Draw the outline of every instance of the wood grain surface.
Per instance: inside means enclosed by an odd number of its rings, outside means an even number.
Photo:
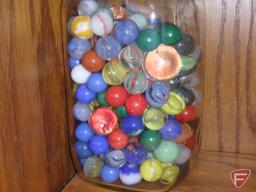
[[[68,130],[66,114],[66,102],[64,76],[63,56],[60,9],[61,7],[61,0],[29,0],[12,0],[8,1],[4,0],[0,0],[0,27],[1,31],[0,40],[0,84],[1,88],[0,93],[0,192],[47,192],[60,190],[64,183],[68,181],[74,173],[71,161],[68,142]]]
[[[193,166],[185,179],[180,183],[176,187],[168,191],[179,192],[189,192],[193,191],[208,192],[234,192],[239,191],[254,192],[256,187],[256,174],[255,176],[256,166],[255,164],[256,158],[254,155],[242,155],[226,153],[208,152],[201,152],[197,160]],[[78,176],[75,176],[62,192],[96,192],[108,192],[112,191],[113,192],[118,191],[108,188],[103,188],[99,186],[85,181]],[[253,172],[245,184],[241,189],[237,190],[233,185],[230,179],[229,174],[231,170],[237,169],[242,167],[245,168],[250,168]]]
[[[240,0],[217,0],[213,1],[207,0],[196,0],[191,2],[195,10],[195,18],[196,27],[192,28],[203,51],[203,57],[200,68],[200,72],[202,79],[201,89],[203,94],[203,98],[201,108],[201,149],[212,151],[222,151],[240,153],[256,154],[256,77],[254,74],[256,71],[256,45],[255,28],[256,0],[250,0],[246,1]]]

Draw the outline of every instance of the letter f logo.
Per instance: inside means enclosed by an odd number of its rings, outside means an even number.
[[[249,169],[236,169],[238,170],[234,170],[230,172],[230,177],[235,187],[239,189],[240,188],[243,186],[248,179],[251,174],[251,170]]]

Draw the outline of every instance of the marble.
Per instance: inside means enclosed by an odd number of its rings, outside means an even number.
[[[123,82],[125,78],[127,73],[128,73],[128,68],[125,67],[125,66],[118,62],[110,62],[106,64],[105,65],[102,71],[102,74],[104,81],[110,85],[121,85]]]
[[[107,164],[114,168],[119,168],[123,166],[127,161],[125,154],[122,150],[113,150],[109,152],[105,155],[104,159],[106,164]]]
[[[140,137],[140,141],[143,147],[147,149],[148,151],[152,151],[158,147],[160,145],[161,141],[161,136],[159,132],[157,131],[147,130],[146,129]]]
[[[148,89],[149,85],[149,81],[148,79],[143,72],[135,70],[131,70],[126,76],[124,80],[124,84],[123,84],[126,91],[132,94],[139,94],[143,93]]]
[[[142,179],[140,172],[140,170],[139,165],[131,164],[125,164],[124,166],[120,168],[119,172],[120,180],[123,184],[129,186],[134,185],[140,183],[140,182]]]
[[[141,175],[144,180],[148,182],[154,182],[159,180],[160,179],[163,172],[163,169],[161,165],[160,161],[159,161],[155,159],[148,159],[141,164],[140,169]]]
[[[158,108],[155,108],[151,107],[146,110],[143,115],[143,121],[146,127],[151,130],[157,130],[161,129],[164,125],[166,121],[167,115],[163,111]]]
[[[75,119],[80,121],[85,122],[88,120],[91,113],[91,112],[87,104],[79,103],[81,102],[76,102],[74,106],[73,107],[73,115]]]
[[[85,160],[84,164],[83,169],[85,176],[91,177],[94,178],[98,177],[100,174],[101,167],[102,167],[104,163],[100,158],[96,156],[92,156]]]
[[[159,146],[153,151],[154,155],[157,159],[163,163],[173,163],[177,158],[179,154],[180,150],[179,146],[174,142],[172,141],[162,140]]]

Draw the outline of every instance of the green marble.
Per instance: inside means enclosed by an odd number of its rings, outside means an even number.
[[[145,148],[149,151],[153,151],[155,149],[160,145],[161,141],[161,136],[159,132],[158,131],[146,130],[140,137],[141,144],[142,144],[144,148]]]
[[[176,143],[172,141],[162,140],[159,146],[155,149],[153,153],[156,158],[157,159],[163,163],[173,163],[175,161],[179,154],[179,147]]]
[[[187,56],[181,56],[182,66],[181,70],[184,71],[190,70],[194,68],[196,66],[197,62],[193,57]]]
[[[107,107],[109,106],[105,98],[105,94],[107,93],[104,92],[102,92],[98,94],[97,97],[97,102],[101,105]]]
[[[161,33],[160,31],[161,42],[168,45],[174,45],[176,44],[181,40],[182,36],[181,30],[175,25],[173,24],[167,23],[162,25],[161,26]]]
[[[127,112],[124,105],[121,106],[116,108],[115,107],[115,111],[117,115],[119,118],[123,118],[129,114]]]
[[[138,46],[141,50],[145,52],[153,50],[157,48],[160,43],[160,39],[159,35],[158,30],[153,28],[154,29],[146,28],[148,29],[143,29],[139,34],[137,41]]]

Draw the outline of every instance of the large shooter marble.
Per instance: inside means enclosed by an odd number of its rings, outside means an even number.
[[[148,52],[145,58],[143,68],[146,74],[151,78],[157,80],[167,80],[172,78],[178,75],[180,71],[182,66],[181,59],[179,54],[173,47],[162,44],[152,51]]]
[[[93,112],[89,120],[89,123],[91,127],[95,133],[101,135],[105,135],[109,134],[116,128],[118,119],[114,111],[110,109],[104,107],[100,107]]]

